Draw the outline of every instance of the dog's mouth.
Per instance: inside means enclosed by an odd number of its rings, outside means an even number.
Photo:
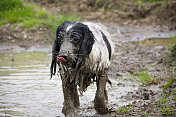
[[[67,59],[63,57],[57,57],[57,62],[60,64],[64,65],[67,69],[72,71],[76,70],[78,62],[79,61],[69,58],[67,58]]]
[[[61,62],[62,63],[66,63],[68,61],[63,57],[57,57],[57,60]]]

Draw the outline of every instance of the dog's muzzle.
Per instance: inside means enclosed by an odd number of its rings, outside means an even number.
[[[70,52],[66,51],[62,52],[64,51],[60,52],[57,56],[57,62],[58,62],[65,66],[65,67],[74,69],[76,64],[76,60],[74,58],[71,54]]]
[[[68,60],[68,53],[66,52],[60,52],[57,58],[57,60],[61,62],[62,63],[66,63]]]

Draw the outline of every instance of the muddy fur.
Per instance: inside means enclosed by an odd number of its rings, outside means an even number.
[[[56,39],[53,45],[52,52],[51,74],[51,78],[56,72],[56,65],[60,66],[59,67],[59,73],[61,77],[62,81],[63,90],[64,98],[64,105],[62,111],[65,116],[76,116],[76,110],[80,105],[79,101],[79,97],[77,89],[77,86],[79,86],[80,95],[83,95],[87,88],[91,83],[96,82],[97,86],[96,96],[94,100],[95,104],[95,109],[101,114],[107,113],[108,111],[107,105],[108,99],[106,88],[106,83],[110,81],[107,76],[108,68],[109,70],[110,61],[113,50],[113,45],[109,34],[104,26],[100,24],[94,23],[89,22],[81,23],[66,21],[60,26],[58,28],[56,32]],[[67,62],[64,62],[57,60],[57,57],[61,57]]]

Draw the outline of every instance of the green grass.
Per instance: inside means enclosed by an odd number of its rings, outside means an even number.
[[[174,36],[170,35],[171,38],[174,44],[176,45],[176,33]]]
[[[173,91],[169,91],[162,94],[160,100],[159,99],[160,105],[160,110],[163,115],[167,115],[168,116],[176,114],[175,113],[176,106],[174,105],[175,101],[175,96],[174,98],[175,94],[175,90]],[[171,103],[172,101],[173,103],[174,104]],[[173,95],[173,99],[172,97]]]
[[[43,23],[51,29],[51,30],[55,32],[57,27],[63,23],[65,21],[80,21],[80,17],[76,16],[77,15],[65,16],[64,14],[60,14],[55,16],[53,15],[51,15],[49,20]]]
[[[163,115],[167,115],[167,116],[175,114],[174,113],[174,109],[171,108],[167,106],[165,106],[161,108],[160,109]]]
[[[169,80],[167,84],[165,85],[163,89],[165,90],[166,89],[171,86],[175,81],[176,83],[176,79],[172,78],[174,79]]]
[[[142,115],[147,116],[149,116],[150,113],[143,111],[142,110]]]
[[[46,11],[41,9],[37,6],[33,4],[24,3],[20,0],[1,0],[0,3],[1,8],[0,9],[0,13],[1,21],[0,26],[1,26],[7,23],[16,23],[20,22],[22,23],[26,21],[35,20],[39,20],[39,19],[43,20],[47,17],[47,13]]]
[[[125,107],[121,106],[117,109],[119,110],[116,110],[116,113],[121,114],[123,114],[129,112],[133,110],[132,106],[130,105],[131,106],[127,106]]]
[[[165,70],[165,71],[169,71],[171,73],[170,78],[171,78],[168,82],[164,87],[163,89],[165,90],[166,89],[171,86],[175,81],[176,83],[176,61],[175,63],[176,59],[176,33],[173,37],[172,35],[170,36],[172,40],[172,46],[171,46],[168,48],[169,52],[169,54],[164,57],[167,58],[168,61],[164,62],[166,63],[163,63]],[[167,67],[168,66],[170,67]]]
[[[137,0],[138,3],[147,2],[165,2],[169,0]]]
[[[176,102],[176,91],[174,89],[173,91],[173,97]]]
[[[139,4],[146,2],[150,2],[154,3],[159,2],[167,2],[169,0],[135,0],[135,3],[136,5]]]
[[[0,29],[4,24],[11,23],[9,24],[19,23],[21,26],[26,27],[48,27],[53,31],[55,32],[56,28],[65,21],[67,20],[74,21],[78,21],[81,19],[75,15],[67,16],[66,16],[62,14],[51,14],[46,11],[47,10],[42,9],[38,6],[32,3],[28,3],[21,0],[0,0]]]
[[[143,85],[157,84],[158,82],[158,80],[149,74],[149,72],[145,69],[143,70],[139,73],[138,72],[136,76],[133,76],[133,79],[140,83],[145,84]]]
[[[176,100],[176,91],[172,86],[170,90],[169,87],[176,82],[176,61],[175,63],[176,57],[176,34],[173,36],[171,36],[172,42],[172,47],[171,45],[168,49],[170,54],[166,55],[167,60],[164,64],[165,71],[169,71],[171,73],[170,78],[170,79],[166,85],[164,86],[163,90],[167,91],[168,89],[169,91],[170,92],[163,93],[160,100],[160,107],[161,105],[160,109],[163,115],[169,116],[171,115],[175,115],[176,113],[176,104],[175,106]]]
[[[172,41],[173,45],[171,48],[169,48],[172,58],[173,56],[176,60],[176,33],[173,37],[172,34],[170,37]]]
[[[161,96],[160,101],[159,99],[160,103],[161,104],[166,104],[171,102],[171,101],[168,97],[170,96],[171,92],[170,91],[163,93]]]

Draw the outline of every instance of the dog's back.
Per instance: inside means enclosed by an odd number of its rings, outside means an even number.
[[[91,63],[93,68],[91,69],[98,70],[100,70],[108,68],[110,64],[111,57],[114,51],[114,45],[111,39],[111,37],[105,26],[99,23],[87,22],[82,23],[86,25],[87,25],[93,34],[94,36],[94,41],[95,39],[94,46],[93,44],[92,50],[89,56],[92,63]],[[99,71],[95,71],[97,72]]]

